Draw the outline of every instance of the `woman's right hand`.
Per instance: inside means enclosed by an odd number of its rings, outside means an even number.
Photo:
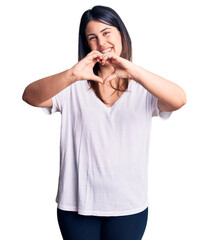
[[[81,60],[75,65],[72,68],[72,72],[76,79],[77,80],[91,80],[99,82],[103,84],[103,79],[95,75],[93,71],[93,68],[96,63],[97,62],[101,62],[101,61],[103,54],[98,51],[94,50],[88,54]]]
[[[28,85],[25,89],[22,98],[24,101],[33,106],[51,106],[52,104],[50,99],[64,89],[78,80],[91,80],[99,82],[103,84],[103,79],[93,73],[93,68],[96,62],[102,62],[102,58],[103,54],[98,51],[92,51],[84,58],[71,68],[65,71],[52,75],[36,81]],[[45,87],[49,85],[51,87]]]

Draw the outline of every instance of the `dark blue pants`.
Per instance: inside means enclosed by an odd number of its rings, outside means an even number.
[[[147,222],[148,216],[148,207],[143,211],[139,213],[130,215],[122,216],[87,216],[81,215],[76,212],[72,211],[67,211],[61,210],[57,207],[57,216],[60,229],[62,236],[64,240],[141,240],[145,230]]]

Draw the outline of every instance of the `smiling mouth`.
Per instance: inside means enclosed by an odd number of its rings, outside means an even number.
[[[103,54],[104,54],[110,51],[111,51],[112,48],[110,48],[103,51],[99,51]]]

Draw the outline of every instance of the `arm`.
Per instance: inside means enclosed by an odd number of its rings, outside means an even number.
[[[146,70],[143,68],[136,65],[124,58],[120,57],[113,53],[109,52],[105,54],[104,53],[102,62],[103,64],[107,61],[114,67],[114,71],[108,76],[104,80],[104,82],[110,81],[115,78],[131,78],[140,83],[144,88],[158,99],[158,106],[161,111],[167,111],[169,112],[174,111],[182,107],[186,102],[186,95],[183,89],[176,84],[166,79]]]
[[[132,78],[138,82],[152,94],[157,98],[158,98],[158,106],[161,111],[168,111],[168,112],[177,110],[186,104],[186,95],[183,89],[176,84],[151,72],[148,71],[141,67],[137,66],[136,65],[132,63],[129,68],[128,71]]]
[[[22,98],[24,101],[31,105],[40,107],[43,106],[51,106],[52,103],[51,98],[68,86],[79,80],[91,80],[103,83],[103,80],[99,77],[95,75],[93,71],[93,67],[102,55],[99,51],[91,51],[86,57],[81,60],[75,65],[72,68],[60,73],[50,76],[44,78],[36,81],[28,85],[24,91]]]
[[[36,81],[30,84],[26,87],[22,96],[22,99],[29,104],[33,106],[41,106],[41,104],[51,100],[51,98],[62,90],[76,81],[76,77],[74,75],[72,71],[72,69],[70,69],[63,72],[50,76],[44,78]]]

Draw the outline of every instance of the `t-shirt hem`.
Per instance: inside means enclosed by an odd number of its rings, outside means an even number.
[[[101,216],[122,216],[134,214],[144,211],[149,205],[148,202],[139,208],[130,210],[120,211],[113,212],[111,211],[102,211],[88,210],[78,209],[78,208],[73,206],[69,206],[63,205],[58,203],[58,205],[57,207],[62,210],[69,211],[75,211],[79,213],[77,214],[84,215]]]

